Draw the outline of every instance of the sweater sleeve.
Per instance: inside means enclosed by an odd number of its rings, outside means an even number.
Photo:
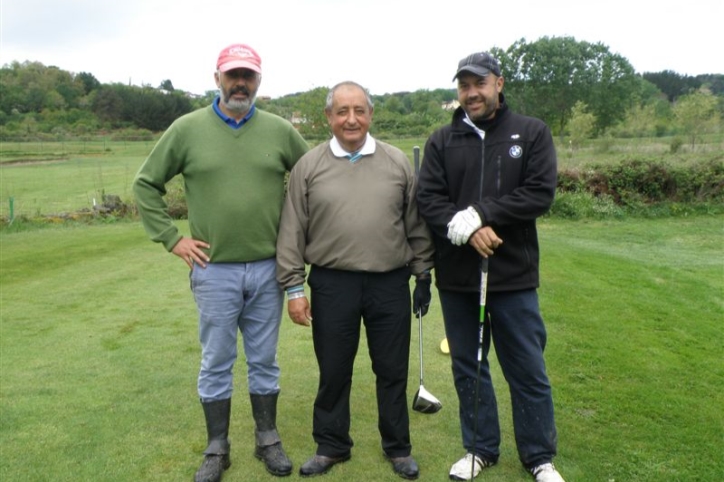
[[[182,237],[168,212],[168,208],[163,196],[167,193],[165,186],[168,181],[180,172],[181,160],[177,143],[182,141],[178,137],[176,126],[172,125],[163,135],[140,168],[133,182],[133,190],[137,206],[145,230],[153,242],[161,242],[167,251],[171,251]]]
[[[304,156],[291,172],[289,179],[287,194],[282,212],[277,243],[277,280],[283,289],[304,284],[306,277],[304,255],[306,248],[306,237],[309,221],[307,195],[306,175],[304,171]]]
[[[409,264],[412,274],[418,275],[433,267],[433,263],[434,248],[430,232],[428,227],[419,215],[416,197],[417,187],[417,182],[410,168],[406,170],[407,178],[407,189],[405,193],[405,206],[404,219],[407,241],[413,253],[413,257]]]

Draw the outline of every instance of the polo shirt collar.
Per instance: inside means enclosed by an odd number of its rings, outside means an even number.
[[[218,95],[213,102],[213,108],[216,113],[226,124],[235,129],[239,129],[241,127],[254,115],[255,111],[255,104],[252,105],[247,115],[237,122],[234,118],[227,116],[219,107],[220,98]]]
[[[353,163],[363,156],[374,154],[376,147],[376,140],[367,132],[365,142],[361,149],[355,152],[348,152],[343,148],[335,136],[333,136],[330,142],[330,147],[334,156],[336,157],[349,159]]]

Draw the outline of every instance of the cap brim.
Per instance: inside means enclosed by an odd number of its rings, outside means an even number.
[[[233,69],[243,68],[251,70],[261,74],[261,70],[259,66],[253,63],[242,60],[235,60],[233,61],[227,62],[219,66],[218,70],[222,72],[226,72]]]
[[[456,80],[463,72],[468,72],[481,77],[485,77],[492,72],[488,69],[483,67],[472,65],[468,65],[470,66],[465,66],[459,69],[455,75],[452,80]]]

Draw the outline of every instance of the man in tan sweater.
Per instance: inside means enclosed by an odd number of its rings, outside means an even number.
[[[328,96],[325,112],[334,136],[302,157],[291,173],[277,244],[277,279],[287,292],[289,316],[299,325],[312,326],[314,347],[320,371],[320,382],[314,406],[313,435],[317,448],[315,455],[299,469],[302,477],[323,474],[336,464],[350,459],[353,442],[349,435],[350,419],[349,401],[354,361],[359,344],[361,320],[365,325],[372,365],[377,381],[378,423],[384,453],[397,474],[406,479],[417,479],[420,470],[411,454],[406,388],[407,384],[411,321],[410,274],[417,278],[412,307],[425,313],[430,301],[430,269],[433,264],[433,248],[429,231],[418,215],[415,198],[416,180],[408,158],[397,148],[374,139],[368,133],[373,111],[372,101],[364,88],[353,82],[343,82],[332,88]],[[304,293],[305,265],[311,265],[308,281],[311,291],[311,306]]]

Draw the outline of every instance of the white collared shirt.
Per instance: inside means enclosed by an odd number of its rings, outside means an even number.
[[[365,142],[361,149],[355,152],[348,152],[343,148],[335,136],[333,136],[330,142],[330,148],[335,157],[343,158],[347,158],[354,163],[362,156],[374,154],[376,147],[376,140],[367,132]]]
[[[485,139],[485,131],[482,130],[476,126],[466,113],[466,115],[463,121],[472,127],[483,140]]]

